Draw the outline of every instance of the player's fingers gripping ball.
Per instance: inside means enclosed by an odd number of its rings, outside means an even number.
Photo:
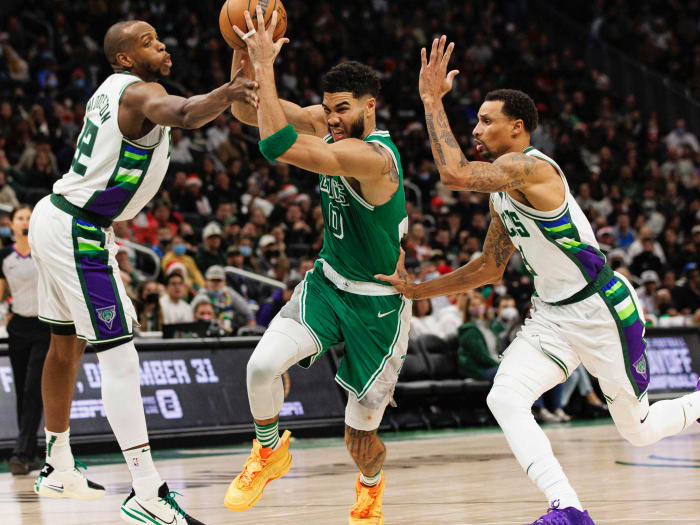
[[[247,46],[246,41],[234,31],[233,26],[236,26],[244,31],[244,35],[250,33],[244,14],[247,9],[254,14],[258,4],[261,8],[265,27],[269,29],[273,13],[277,12],[277,22],[273,36],[273,41],[277,41],[284,36],[287,26],[287,17],[285,8],[280,0],[227,0],[221,8],[219,19],[220,32],[229,46],[235,49],[241,49]],[[253,23],[256,31],[258,27],[257,16],[253,16]]]

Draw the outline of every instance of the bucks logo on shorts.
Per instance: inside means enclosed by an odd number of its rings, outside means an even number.
[[[114,304],[110,306],[96,309],[96,313],[99,320],[106,324],[108,329],[111,329],[114,320],[116,316],[116,308]]]
[[[646,379],[647,377],[647,363],[644,355],[642,355],[642,356],[633,366],[634,368],[637,372],[639,374]]]

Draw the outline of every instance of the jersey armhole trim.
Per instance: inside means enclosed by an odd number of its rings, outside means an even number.
[[[361,197],[352,187],[349,183],[344,176],[339,176],[340,180],[348,191],[359,203],[370,211],[374,211],[375,206],[370,204]]]

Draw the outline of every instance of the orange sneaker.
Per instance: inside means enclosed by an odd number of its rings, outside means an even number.
[[[382,511],[382,502],[385,485],[385,477],[382,470],[380,482],[376,485],[371,487],[364,486],[360,481],[359,473],[355,484],[356,498],[356,502],[351,509],[348,523],[351,525],[383,525],[385,521]]]
[[[292,458],[289,452],[289,443],[291,434],[288,430],[283,433],[280,442],[280,447],[276,450],[261,447],[257,440],[253,440],[253,447],[241,473],[232,481],[227,490],[224,501],[227,508],[234,511],[242,511],[253,507],[260,499],[264,489],[269,482],[286,474],[290,470]]]

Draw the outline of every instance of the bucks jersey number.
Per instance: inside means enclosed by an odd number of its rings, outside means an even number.
[[[87,119],[82,132],[78,139],[75,153],[71,165],[71,171],[83,176],[85,175],[87,168],[86,164],[81,163],[81,160],[89,159],[91,157],[97,136],[98,128],[94,123]]]

